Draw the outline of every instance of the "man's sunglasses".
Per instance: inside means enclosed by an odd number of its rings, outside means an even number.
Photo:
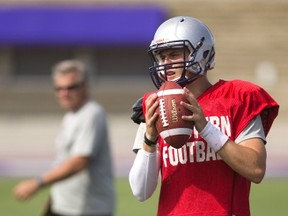
[[[79,88],[84,84],[82,83],[75,83],[77,84],[73,84],[69,86],[63,87],[59,87],[55,86],[55,88],[54,88],[56,92],[63,91],[64,90],[71,91],[75,90]]]

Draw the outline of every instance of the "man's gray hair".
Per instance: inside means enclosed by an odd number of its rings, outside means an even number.
[[[89,74],[85,65],[82,61],[78,60],[63,60],[65,61],[61,61],[55,65],[52,69],[52,78],[55,79],[58,75],[62,75],[73,72],[78,74],[78,82],[87,82]]]

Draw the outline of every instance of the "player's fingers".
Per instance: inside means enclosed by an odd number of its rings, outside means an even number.
[[[186,88],[184,88],[184,95],[188,101],[188,103],[181,101],[182,106],[191,111],[191,115],[182,116],[182,119],[185,120],[189,121],[193,121],[197,130],[203,128],[203,125],[205,125],[207,121],[206,120],[201,107],[197,100],[191,92]]]
[[[196,111],[195,107],[192,105],[183,101],[180,102],[180,103],[182,106],[190,111],[191,111],[191,115]]]
[[[188,101],[188,104],[187,102],[181,101],[182,106],[184,106],[184,107],[192,112],[194,116],[203,115],[201,106],[200,105],[194,95],[185,87],[184,88],[184,95]]]
[[[157,94],[151,94],[147,99],[145,102],[146,108],[146,114],[145,118],[146,122],[146,133],[150,134],[151,136],[153,135],[157,135],[156,123],[158,116],[157,110],[158,104],[157,98],[158,98]]]
[[[191,104],[183,102],[184,101],[181,101],[181,105],[190,111],[191,111],[191,115],[186,115],[186,117],[188,117],[192,120],[197,121],[200,117],[201,119],[203,115],[201,107],[197,105],[195,106]]]
[[[157,94],[152,94],[146,99],[145,104],[147,109],[148,109],[154,104],[157,99]]]
[[[151,94],[147,99],[145,102],[146,107],[147,111],[146,114],[146,118],[148,118],[148,119],[152,117],[153,117],[153,116],[155,113],[158,106],[157,98],[157,94]]]
[[[194,105],[198,105],[198,102],[194,95],[193,95],[191,91],[190,91],[185,87],[182,89],[184,90],[183,94],[186,99],[187,99],[190,104]]]

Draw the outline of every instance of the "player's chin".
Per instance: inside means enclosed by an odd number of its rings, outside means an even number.
[[[176,77],[173,75],[169,76],[167,76],[167,81],[171,81],[175,82],[180,78],[178,76]]]

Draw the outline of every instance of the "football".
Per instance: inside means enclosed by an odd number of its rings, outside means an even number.
[[[193,122],[185,121],[181,118],[183,114],[184,115],[191,115],[191,112],[185,108],[179,103],[182,101],[187,102],[187,99],[183,95],[183,88],[175,82],[171,81],[165,81],[157,92],[159,105],[158,110],[159,116],[156,125],[156,127],[161,137],[170,145],[175,148],[181,148],[188,140],[191,135],[194,126]]]

